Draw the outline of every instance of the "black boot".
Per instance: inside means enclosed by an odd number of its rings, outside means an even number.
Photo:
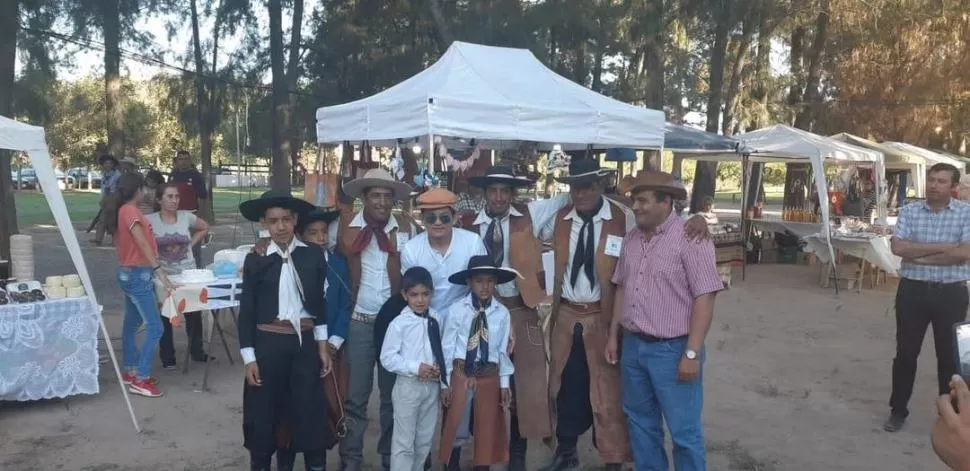
[[[272,456],[255,456],[251,454],[251,471],[271,471]]]
[[[306,471],[325,471],[326,467],[326,451],[320,451],[316,452],[305,452],[304,455],[305,467]]]
[[[284,449],[282,448],[277,450],[276,455],[277,469],[280,471],[292,471],[294,467],[295,463],[296,453],[288,449]]]
[[[448,463],[446,467],[446,471],[460,471],[461,449],[460,447],[453,447]]]
[[[510,439],[509,448],[510,459],[508,469],[510,471],[527,471],[526,465],[527,443],[524,438],[514,436]]]
[[[552,461],[549,465],[544,467],[539,471],[564,471],[576,469],[578,468],[579,464],[578,456],[575,448],[567,449],[560,448],[557,449]]]
[[[430,471],[432,466],[431,457],[430,452],[429,454],[425,461],[424,466],[424,471]]]

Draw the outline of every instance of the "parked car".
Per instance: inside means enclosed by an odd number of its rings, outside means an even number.
[[[11,174],[14,189],[39,189],[39,183],[37,179],[35,170],[32,168],[24,168],[17,171],[13,171]],[[62,190],[67,190],[75,187],[76,179],[58,169],[54,171],[58,186]]]
[[[69,169],[67,173],[75,182],[75,188],[80,189],[97,189],[101,187],[102,183],[102,173],[95,171],[89,171],[84,168],[77,167]]]

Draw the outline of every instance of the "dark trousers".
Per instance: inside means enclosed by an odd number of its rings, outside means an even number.
[[[892,391],[890,402],[892,413],[904,417],[908,415],[908,403],[912,394],[917,368],[917,362],[927,327],[932,324],[937,361],[938,391],[941,395],[949,392],[949,380],[957,371],[952,330],[953,325],[966,319],[968,304],[967,284],[961,282],[944,284],[919,281],[902,278],[899,284],[895,300],[896,310],[896,353],[892,369]]]
[[[253,463],[268,468],[268,464],[278,447],[277,426],[284,421],[289,422],[291,434],[288,449],[295,453],[303,452],[308,459],[317,458],[337,442],[329,429],[328,408],[320,376],[320,363],[317,346],[311,331],[302,332],[302,345],[298,341],[296,335],[275,333],[256,330],[254,346],[262,384],[258,386],[245,386],[243,402],[243,426],[245,446],[250,452]]]
[[[200,312],[185,313],[184,316],[190,349],[190,355],[194,361],[205,361],[205,355],[203,349],[203,330],[202,317]],[[170,319],[162,315],[163,333],[160,340],[159,351],[159,355],[163,366],[171,366],[176,364],[176,354],[174,346],[173,329]]]
[[[577,323],[574,327],[572,346],[561,376],[561,385],[556,401],[557,417],[558,419],[556,433],[559,446],[564,451],[571,451],[575,450],[578,438],[593,426],[593,412],[590,400],[590,375],[582,333],[584,328]],[[595,429],[592,436],[595,447]]]

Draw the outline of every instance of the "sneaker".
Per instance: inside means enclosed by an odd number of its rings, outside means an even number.
[[[125,372],[122,376],[125,385],[130,385],[136,378],[136,374],[133,372]],[[148,381],[154,384],[158,384],[157,378],[151,377]]]
[[[175,363],[173,362],[174,363],[163,364],[163,369],[168,370],[174,370],[177,368]]]
[[[163,394],[158,388],[155,382],[150,378],[145,380],[134,379],[129,386],[129,392],[146,397],[161,397]]]

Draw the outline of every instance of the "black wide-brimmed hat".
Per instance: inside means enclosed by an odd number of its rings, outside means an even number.
[[[112,155],[108,154],[104,154],[99,157],[98,160],[99,165],[103,165],[107,161],[113,161],[116,166],[119,164],[118,159]]]
[[[288,209],[302,216],[308,214],[315,209],[314,205],[304,200],[293,197],[289,191],[283,190],[271,190],[262,194],[259,198],[246,201],[239,205],[240,213],[248,220],[254,222],[258,222],[265,216],[265,212],[271,208],[279,208]]]
[[[484,175],[478,176],[468,177],[467,181],[471,185],[484,189],[493,184],[506,184],[513,188],[529,187],[536,182],[525,177],[516,175],[511,167],[505,166],[492,166],[485,171]]]
[[[615,173],[615,170],[601,168],[600,164],[598,159],[572,159],[568,167],[568,175],[555,179],[561,183],[568,184],[587,183],[595,181]]]
[[[311,223],[322,221],[328,225],[339,217],[340,211],[335,208],[327,208],[317,207],[308,213],[299,215],[298,226],[297,224],[296,231],[301,234]]]
[[[518,272],[510,268],[500,267],[496,267],[492,261],[491,257],[486,255],[472,256],[466,270],[455,273],[448,278],[449,282],[453,284],[466,285],[469,279],[475,276],[482,275],[490,275],[496,277],[498,284],[506,283],[515,279],[520,276]]]

